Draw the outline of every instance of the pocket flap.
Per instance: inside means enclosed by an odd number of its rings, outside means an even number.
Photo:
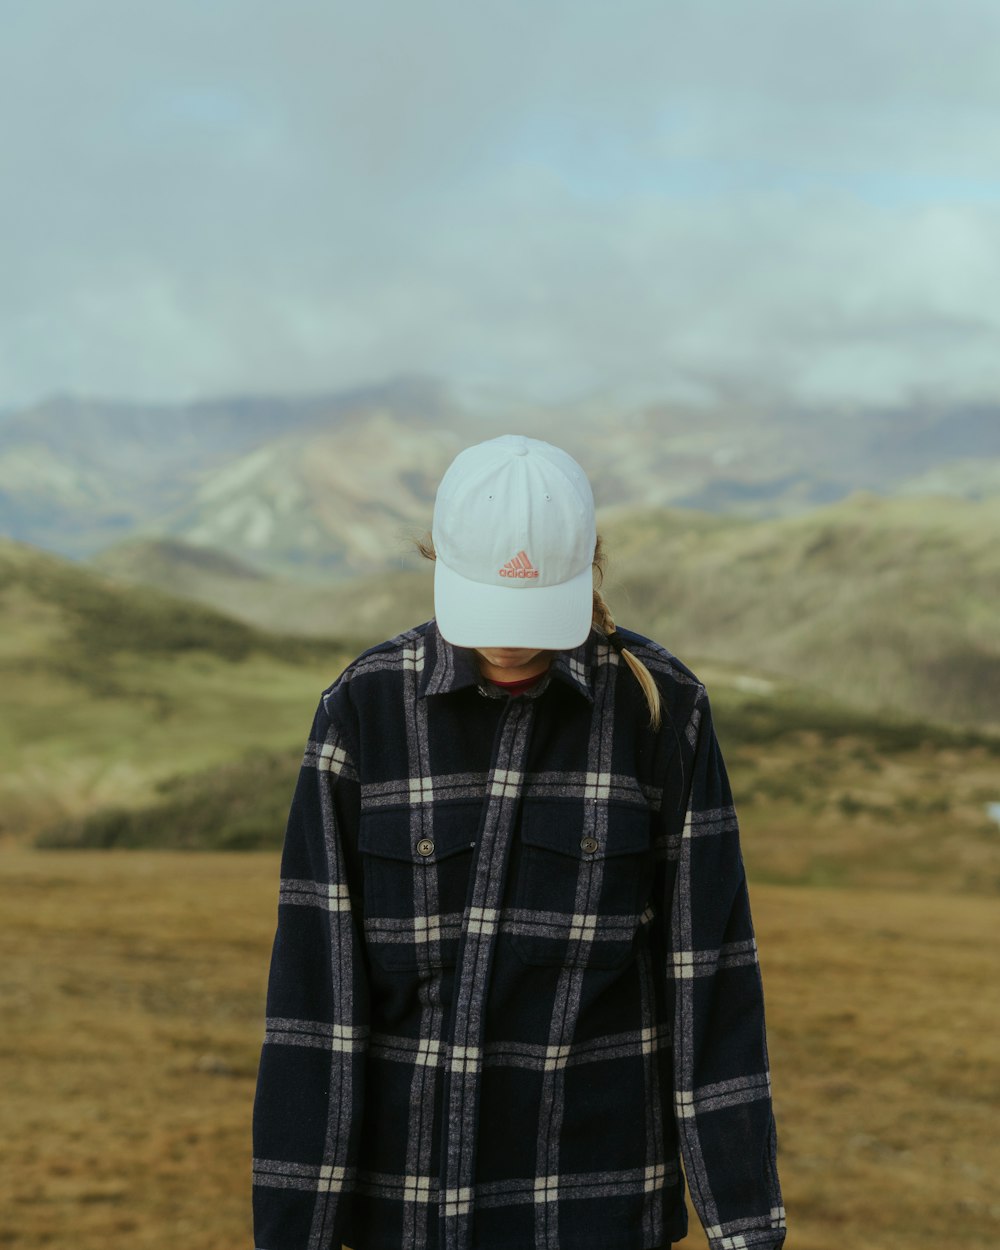
[[[607,804],[607,828],[605,833],[594,833],[597,847],[587,851],[581,843],[590,833],[582,825],[580,803],[571,801],[531,801],[523,806],[521,821],[521,838],[524,843],[575,857],[601,858],[640,853],[649,849],[651,841],[651,812],[648,807],[631,804],[611,803]]]
[[[423,823],[411,822],[412,808],[408,806],[362,809],[359,821],[358,845],[361,852],[386,858],[421,864],[433,863],[463,851],[471,850],[477,839],[481,803],[458,803],[436,805]]]

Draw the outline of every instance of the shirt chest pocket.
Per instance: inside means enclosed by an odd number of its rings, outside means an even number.
[[[617,967],[629,958],[648,898],[652,879],[651,812],[645,805],[614,803],[588,809],[583,819],[578,803],[526,802],[522,812],[511,936],[520,957],[528,964],[601,967]]]
[[[371,955],[383,968],[408,970],[441,968],[456,962],[470,872],[482,806],[480,802],[435,805],[421,820],[419,811],[410,806],[362,809],[358,828],[364,887],[364,933]]]

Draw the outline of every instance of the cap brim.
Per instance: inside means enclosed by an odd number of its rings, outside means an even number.
[[[436,621],[441,634],[452,645],[472,648],[493,647],[526,647],[547,650],[568,650],[581,645],[590,633],[593,615],[593,573],[589,566],[574,578],[555,586],[508,587],[490,585],[466,579],[451,569],[438,557],[435,561],[434,599]]]

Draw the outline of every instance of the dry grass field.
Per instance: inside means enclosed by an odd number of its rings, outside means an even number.
[[[0,991],[3,1130],[0,1134],[0,1245],[6,1249],[249,1250],[250,1113],[262,1030],[266,967],[276,912],[276,853],[54,852],[11,848],[0,857]],[[766,992],[781,1175],[788,1212],[790,1250],[936,1250],[1000,1245],[996,1111],[1000,1066],[997,1047],[996,903],[990,898],[917,892],[754,883],[751,891]],[[686,1245],[705,1245],[696,1215]]]

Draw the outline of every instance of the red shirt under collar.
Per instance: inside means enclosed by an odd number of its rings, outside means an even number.
[[[492,684],[513,696],[518,695],[531,688],[537,684],[545,674],[546,670],[541,671],[543,672],[529,678],[512,681],[498,681],[490,679]]]

